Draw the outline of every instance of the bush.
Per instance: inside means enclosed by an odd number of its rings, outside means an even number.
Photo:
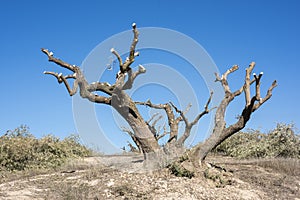
[[[295,134],[295,129],[293,125],[277,124],[277,127],[266,134],[264,134],[257,130],[250,130],[247,132],[240,132],[232,136],[219,145],[213,152],[218,153],[225,155],[241,158],[274,158],[278,157],[291,158],[300,158],[300,139],[299,135]]]
[[[21,126],[13,130],[8,132],[4,135],[0,137],[0,171],[7,171],[22,170],[36,168],[55,168],[62,165],[68,158],[72,158],[81,157],[87,156],[91,154],[90,150],[80,144],[77,136],[73,135],[62,140],[58,139],[58,138],[51,135],[48,135],[40,139],[35,138],[32,134],[30,134],[28,126]]]
[[[184,168],[182,165],[176,162],[173,163],[169,165],[168,164],[168,169],[169,169],[171,173],[178,177],[184,177],[191,178],[195,176],[195,173],[194,172]]]
[[[195,172],[193,170],[189,169],[187,169],[184,165],[185,162],[190,160],[187,154],[186,154],[182,156],[178,159],[179,160],[173,162],[167,166],[171,173],[172,174],[178,177],[184,177],[191,178],[195,176]]]

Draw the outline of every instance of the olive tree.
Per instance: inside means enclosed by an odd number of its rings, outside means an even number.
[[[146,68],[139,64],[137,71],[132,69],[132,65],[139,54],[135,49],[139,39],[139,33],[135,23],[132,25],[133,37],[128,56],[124,61],[118,51],[112,48],[111,53],[118,59],[119,70],[116,76],[114,83],[102,82],[95,82],[89,83],[86,79],[81,68],[78,66],[70,64],[55,57],[52,52],[46,49],[42,48],[42,52],[47,56],[49,61],[69,70],[70,74],[65,74],[47,71],[43,73],[56,77],[59,84],[64,84],[70,96],[73,96],[79,90],[80,96],[92,102],[99,104],[105,104],[113,107],[126,121],[131,129],[125,129],[139,150],[145,155],[146,160],[151,153],[167,154],[171,158],[181,155],[185,151],[184,144],[189,137],[193,126],[205,115],[211,111],[210,104],[213,94],[212,90],[203,111],[190,121],[186,116],[191,106],[190,105],[185,109],[178,108],[173,102],[153,103],[149,99],[145,102],[139,102],[132,99],[126,92],[128,90],[132,88],[135,80],[140,74],[146,73]],[[229,75],[240,68],[236,65],[231,68],[221,75],[215,74],[217,82],[220,82],[224,90],[224,98],[216,108],[214,127],[212,133],[204,142],[198,144],[194,147],[190,157],[196,167],[204,161],[208,153],[222,142],[235,133],[243,129],[250,118],[252,113],[258,109],[264,103],[271,98],[273,88],[277,86],[276,80],[272,83],[264,97],[261,96],[260,88],[261,80],[263,73],[258,74],[252,73],[255,66],[253,61],[246,70],[245,79],[244,84],[236,91],[231,91],[227,80]],[[244,108],[236,123],[227,126],[225,120],[225,114],[228,106],[238,95],[245,94],[245,103]],[[151,108],[163,110],[168,120],[167,126],[160,130],[155,126],[160,117],[154,115],[149,120],[145,120],[139,111],[139,106],[146,106]],[[158,141],[164,137],[168,137],[166,144],[161,146]],[[179,123],[184,124],[184,132],[179,134]],[[255,92],[251,97],[250,88],[253,84],[255,88]],[[67,79],[73,79],[73,84],[71,87]],[[101,96],[99,92],[106,94]]]

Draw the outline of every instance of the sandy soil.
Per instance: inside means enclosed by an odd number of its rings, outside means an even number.
[[[300,174],[296,173],[284,173],[269,167],[259,165],[257,161],[249,160],[245,161],[241,161],[225,157],[209,157],[207,161],[220,168],[212,167],[205,171],[206,175],[201,175],[190,179],[173,176],[168,169],[164,169],[155,171],[147,171],[143,170],[142,156],[132,155],[109,156],[92,157],[70,162],[67,166],[62,169],[50,173],[42,174],[22,175],[0,182],[0,199],[111,199],[250,199],[289,199],[300,200]]]

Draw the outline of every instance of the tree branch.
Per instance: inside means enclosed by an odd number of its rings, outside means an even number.
[[[256,85],[256,99],[258,102],[261,98],[260,91],[260,80],[263,74],[263,73],[262,71],[259,75],[258,77],[254,72],[253,75],[255,79]]]
[[[128,72],[128,79],[124,85],[122,89],[124,90],[129,89],[131,89],[134,81],[137,76],[146,72],[146,69],[141,65],[139,65],[138,70],[136,72],[132,73],[132,69],[131,68]]]
[[[145,72],[145,68],[140,65],[136,73],[129,67],[134,61],[135,57],[139,55],[139,53],[135,51],[136,46],[138,42],[138,36],[139,34],[135,24],[132,25],[133,31],[133,37],[128,58],[124,61],[116,50],[111,49],[112,54],[118,58],[120,69],[116,78],[115,84],[111,85],[107,83],[95,82],[89,84],[80,68],[74,65],[72,65],[54,57],[52,52],[50,52],[46,49],[42,49],[42,52],[47,55],[49,61],[54,63],[75,73],[72,75],[63,76],[54,72],[47,72],[45,73],[55,77],[59,83],[65,82],[64,83],[70,95],[74,95],[79,87],[80,96],[87,99],[92,102],[98,103],[102,103],[110,105],[117,110],[117,111],[126,121],[132,129],[132,135],[137,141],[144,153],[152,152],[158,150],[160,147],[145,121],[139,112],[134,102],[128,94],[126,94],[124,90],[132,88],[133,82],[137,76]],[[71,78],[74,78],[74,85],[72,89],[67,80]],[[96,92],[104,92],[107,96],[99,96]]]
[[[133,132],[129,129],[124,127],[122,127],[122,131],[128,133],[128,134],[132,139],[138,148],[140,153],[141,151],[142,153],[142,147],[140,143]]]
[[[75,73],[72,75],[63,76],[62,73],[58,74],[59,73],[45,71],[44,74],[47,74],[52,75],[57,78],[57,79],[59,83],[59,84],[63,82],[65,85],[67,89],[70,96],[73,96],[77,91],[78,87],[78,83],[76,79],[76,75]],[[68,82],[67,83],[67,79],[69,79],[70,78],[75,79],[75,81],[74,81],[72,89],[71,88]]]
[[[234,66],[226,71],[221,77],[216,73],[215,72],[216,80],[216,81],[220,81],[224,89],[225,93],[231,93],[227,80],[227,76],[231,73],[232,73],[238,69],[239,68],[238,65],[234,65]]]
[[[246,105],[249,106],[251,102],[250,86],[251,85],[250,76],[254,67],[255,67],[255,62],[251,62],[248,68],[246,68],[246,75],[245,80],[244,91],[245,95]]]
[[[170,128],[170,137],[168,141],[168,143],[172,142],[174,139],[177,140],[178,132],[178,126],[179,122],[183,119],[180,117],[179,117],[175,119],[175,116],[172,110],[170,103],[160,104],[154,104],[149,100],[145,101],[147,102],[134,102],[138,105],[143,105],[148,106],[152,108],[159,109],[164,109],[166,113],[168,120],[168,124]]]
[[[127,142],[131,152],[136,152],[141,153],[141,151],[135,147],[128,141]]]
[[[273,89],[277,86],[277,81],[275,80],[269,88],[266,95],[263,99],[260,98],[258,103],[256,103],[253,107],[252,112],[256,111],[259,107],[269,99],[271,98]]]
[[[138,101],[134,103],[137,105],[141,105],[148,106],[152,108],[159,109],[163,109],[168,105],[166,104],[153,104],[150,99],[145,102],[138,102]]]
[[[272,91],[277,85],[276,81],[274,81],[268,90],[266,97],[262,99],[260,96],[260,80],[263,74],[264,73],[260,73],[258,77],[254,72],[254,80],[250,80],[250,75],[256,63],[252,62],[246,70],[245,82],[242,88],[232,93],[224,86],[224,90],[228,90],[225,92],[225,96],[218,107],[215,117],[215,126],[211,135],[202,145],[197,145],[197,146],[193,155],[202,161],[204,160],[208,153],[222,142],[235,133],[243,129],[250,118],[252,113],[256,110],[265,102],[272,96]],[[228,105],[234,98],[242,93],[244,90],[246,103],[243,110],[237,122],[231,125],[226,128],[225,115],[226,110]],[[256,94],[251,98],[250,93],[250,87],[255,81]],[[193,162],[196,166],[199,164],[198,161]],[[258,101],[258,103],[254,103]]]
[[[209,111],[208,107],[210,103],[212,98],[213,92],[211,92],[208,100],[204,107],[204,111],[203,111],[197,115],[195,119],[191,122],[190,123],[185,115],[185,113],[180,110],[172,103],[170,103],[173,107],[177,113],[179,113],[185,124],[185,130],[183,135],[178,139],[177,144],[179,145],[183,145],[187,138],[190,136],[190,132],[192,128],[200,119],[202,117],[206,114],[210,112],[210,109]],[[212,109],[214,109],[213,107]]]
[[[102,82],[95,82],[91,83],[88,87],[87,90],[90,92],[100,91],[105,93],[111,96],[115,87],[115,85],[110,85],[110,84],[106,82],[100,83]]]
[[[191,124],[192,126],[196,124],[200,119],[200,118],[206,114],[207,114],[212,110],[216,108],[217,107],[214,107],[210,109],[208,109],[208,107],[210,103],[212,98],[213,93],[211,90],[210,95],[210,96],[205,106],[204,107],[204,111],[203,111],[200,113],[198,115]]]
[[[111,51],[118,59],[120,68],[120,70],[117,75],[117,79],[119,78],[120,74],[124,74],[129,71],[131,70],[130,66],[134,61],[135,57],[139,55],[139,53],[134,51],[138,42],[138,39],[139,33],[136,27],[136,25],[134,22],[132,25],[134,36],[132,43],[130,47],[130,49],[129,58],[128,56],[123,64],[121,57],[118,53],[117,51],[112,48]]]
[[[137,53],[135,52],[136,44],[138,43],[138,39],[139,33],[136,27],[136,23],[133,23],[132,25],[134,36],[131,47],[130,48],[130,52],[129,61],[132,61],[133,62],[135,57],[139,55],[137,51]]]
[[[155,117],[159,115],[159,113],[154,113],[156,114],[153,114],[149,120],[148,119],[147,123],[150,123]]]
[[[75,72],[75,67],[76,67],[75,65],[71,65],[61,60],[56,58],[53,56],[53,52],[49,52],[48,49],[46,49],[42,48],[41,51],[48,56],[48,60],[51,62],[53,62],[58,65],[60,65],[60,66],[70,70],[74,72]]]
[[[240,89],[235,91],[233,94],[235,97],[240,95],[244,90],[245,84],[240,88]],[[252,85],[255,81],[255,79],[253,79],[250,81],[250,85]]]
[[[73,72],[73,74],[64,76],[60,72],[59,74],[54,72],[45,71],[44,74],[55,76],[59,83],[63,82],[70,96],[72,96],[77,92],[78,86],[80,89],[80,94],[82,98],[85,98],[92,102],[99,103],[110,104],[111,102],[111,98],[109,97],[100,96],[97,94],[92,93],[92,92],[97,91],[102,91],[108,94],[111,94],[111,89],[108,85],[104,83],[101,86],[101,83],[89,85],[84,76],[83,73],[78,66],[74,65],[70,65],[70,64],[54,57],[52,52],[50,52],[46,49],[41,48],[41,51],[48,56],[48,60],[64,68],[68,69]],[[68,79],[75,79],[73,85],[72,89],[67,80]]]
[[[110,52],[111,50],[111,54],[112,53],[116,56],[119,62],[119,63],[120,68],[123,64],[122,58],[121,57],[117,51],[113,48],[111,48]]]
[[[156,137],[157,141],[159,140],[171,132],[168,132],[166,126],[164,126],[164,132]]]

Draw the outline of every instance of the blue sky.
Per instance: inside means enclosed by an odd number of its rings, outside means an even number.
[[[63,85],[58,85],[56,79],[44,75],[43,71],[48,70],[59,71],[60,69],[47,61],[46,56],[39,51],[41,47],[53,50],[57,56],[68,62],[80,65],[87,55],[101,42],[115,34],[130,29],[132,22],[136,22],[139,27],[162,27],[178,31],[187,35],[202,45],[222,72],[236,63],[240,66],[240,70],[228,78],[233,88],[238,88],[243,81],[244,69],[252,60],[257,63],[257,72],[264,71],[262,90],[263,94],[275,78],[278,82],[278,87],[274,89],[272,99],[264,104],[253,116],[247,127],[267,130],[275,127],[277,122],[289,123],[294,122],[299,128],[300,124],[299,103],[299,80],[300,32],[300,4],[298,0],[280,1],[261,1],[257,0],[245,1],[232,0],[222,1],[182,1],[172,0],[166,1],[58,1],[18,1],[2,0],[0,4],[0,18],[1,34],[0,41],[1,73],[1,108],[0,135],[23,124],[29,125],[33,134],[40,136],[50,133],[60,137],[64,137],[77,131],[73,120],[72,101]],[[228,118],[236,115],[243,108],[243,96],[230,106]],[[97,105],[97,109],[108,109],[101,105]],[[204,94],[203,103],[209,94]],[[151,62],[151,57],[147,57],[147,62]],[[230,123],[235,119],[228,119]]]

